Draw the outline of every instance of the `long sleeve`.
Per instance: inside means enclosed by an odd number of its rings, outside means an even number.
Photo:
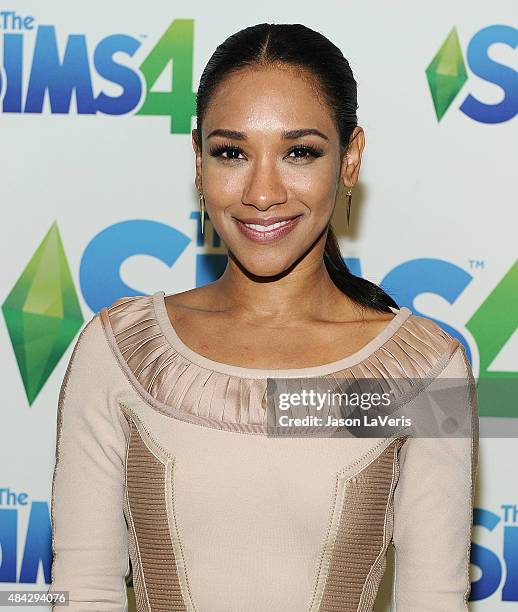
[[[410,437],[400,449],[400,477],[394,493],[394,578],[391,612],[464,612],[469,610],[470,579],[469,575],[473,508],[478,459],[479,428],[476,389],[472,371],[463,346],[459,343],[446,366],[436,379],[443,380],[443,386],[453,379],[460,380],[461,393],[452,395],[458,403],[454,408],[465,420],[471,433],[462,437]]]
[[[47,592],[69,591],[69,612],[85,612],[95,610],[106,612],[126,612],[128,603],[125,578],[129,572],[127,529],[124,513],[124,467],[128,431],[116,400],[118,391],[124,380],[105,337],[99,315],[95,315],[83,329],[75,345],[61,387],[58,404],[56,451],[56,460],[53,474],[51,509],[53,565],[52,569],[52,582]],[[57,605],[51,609],[62,609]]]

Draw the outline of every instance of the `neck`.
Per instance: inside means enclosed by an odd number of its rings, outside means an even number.
[[[275,276],[261,277],[252,275],[241,267],[234,257],[230,254],[227,266],[223,274],[216,283],[221,297],[220,305],[229,310],[233,310],[240,316],[252,318],[256,321],[263,317],[267,317],[269,322],[274,323],[288,320],[292,321],[325,316],[346,317],[351,314],[354,306],[351,300],[338,289],[330,277],[325,265],[322,253],[313,252],[284,273]]]

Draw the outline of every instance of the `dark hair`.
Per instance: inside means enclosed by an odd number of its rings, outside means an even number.
[[[323,35],[301,24],[281,24],[261,23],[241,30],[230,36],[218,46],[205,67],[201,76],[196,98],[197,124],[201,146],[201,125],[212,96],[221,80],[229,74],[245,67],[283,65],[300,68],[315,77],[324,98],[333,112],[340,140],[341,156],[346,151],[352,133],[357,124],[357,85],[349,64],[339,48]],[[333,230],[329,225],[324,254],[324,259],[327,271],[337,287],[357,304],[386,312],[391,312],[389,306],[399,308],[394,299],[379,286],[366,279],[352,274],[343,258]]]

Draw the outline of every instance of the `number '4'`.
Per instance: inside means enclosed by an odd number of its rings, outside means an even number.
[[[195,94],[192,90],[193,49],[194,19],[175,19],[139,67],[146,81],[147,89],[146,99],[136,115],[159,115],[171,117],[170,133],[191,133],[191,119],[195,114]],[[172,71],[171,92],[153,92],[151,89],[170,61],[173,62]]]

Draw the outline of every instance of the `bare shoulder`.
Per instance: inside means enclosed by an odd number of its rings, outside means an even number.
[[[397,316],[397,313],[377,310],[373,308],[368,307],[361,309],[358,319],[358,324],[375,330],[377,329],[381,330]]]
[[[173,308],[176,310],[195,310],[210,311],[217,306],[211,286],[209,284],[203,286],[194,288],[173,294],[166,294],[165,299],[166,306],[169,308]]]
[[[203,351],[209,342],[209,332],[218,335],[220,328],[221,320],[219,316],[223,310],[221,300],[215,297],[211,284],[164,296],[165,307],[170,321],[178,334],[191,346],[196,346],[198,351]]]

